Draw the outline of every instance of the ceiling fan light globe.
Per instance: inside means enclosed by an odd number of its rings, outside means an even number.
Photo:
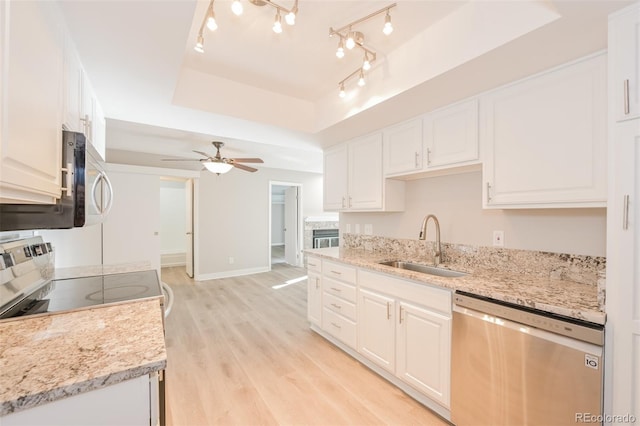
[[[232,4],[231,8],[233,13],[237,16],[239,16],[243,14],[243,7],[242,3],[238,0],[235,0]]]
[[[208,171],[218,174],[222,174],[226,173],[232,169],[233,165],[227,163],[221,162],[209,161],[211,162],[204,162],[204,166],[206,167]]]
[[[292,11],[285,15],[285,20],[287,24],[291,26],[295,25],[296,14]]]

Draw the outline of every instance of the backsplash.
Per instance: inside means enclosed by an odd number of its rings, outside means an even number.
[[[511,273],[544,277],[554,280],[565,280],[598,287],[599,303],[604,305],[606,257],[599,257],[523,250],[441,243],[442,253],[442,263],[451,268],[473,273],[477,269],[488,271],[507,271]],[[426,242],[418,240],[400,239],[367,235],[343,233],[341,237],[341,247],[388,254],[389,260],[398,259],[414,261],[428,264],[433,262],[435,242],[431,241]]]

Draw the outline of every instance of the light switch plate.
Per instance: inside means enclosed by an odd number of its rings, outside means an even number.
[[[503,231],[495,230],[497,231],[493,231],[493,246],[499,247],[503,247],[504,245],[504,233]]]
[[[360,224],[355,224],[355,229],[354,233],[356,234],[360,234]]]
[[[345,233],[351,233],[351,224],[347,223],[345,226]]]

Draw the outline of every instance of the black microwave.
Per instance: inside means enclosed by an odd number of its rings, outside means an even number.
[[[113,200],[113,189],[96,152],[91,145],[87,143],[85,136],[81,133],[63,130],[62,141],[62,181],[66,183],[60,198],[56,204],[0,204],[0,231],[47,229],[62,229],[80,227],[101,222],[109,211]]]

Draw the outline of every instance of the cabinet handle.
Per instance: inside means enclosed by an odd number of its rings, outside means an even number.
[[[345,204],[346,200],[344,196],[342,198],[342,208],[344,209],[346,207]]]
[[[341,292],[341,289],[333,287],[331,287],[331,290],[333,290],[337,292]]]
[[[627,230],[628,229],[629,219],[629,200],[630,198],[628,194],[623,196],[623,201],[623,230]]]
[[[488,181],[486,184],[486,201],[488,205],[491,201],[491,194],[490,196],[491,185]]]
[[[427,165],[431,164],[431,160],[430,158],[431,152],[430,148],[427,148]]]
[[[399,313],[399,324],[402,324],[402,320],[403,308],[404,307],[400,306]]]
[[[419,168],[419,152],[416,151],[415,154],[415,167],[416,169]]]
[[[335,327],[339,329],[341,329],[341,326],[333,322],[330,323]]]
[[[387,302],[387,318],[389,321],[390,317],[390,302]]]
[[[350,195],[348,198],[348,208],[351,208],[352,206],[352,198]]]
[[[315,279],[315,285],[316,289],[319,289],[319,280],[317,276]]]
[[[333,303],[330,305],[337,309],[341,309],[341,306],[334,303]]]
[[[625,79],[623,85],[624,89],[624,101],[623,99],[624,105],[624,114],[627,115],[630,113],[629,95],[629,79]]]
[[[331,270],[331,273],[338,275],[341,275],[341,272],[333,270]]]

